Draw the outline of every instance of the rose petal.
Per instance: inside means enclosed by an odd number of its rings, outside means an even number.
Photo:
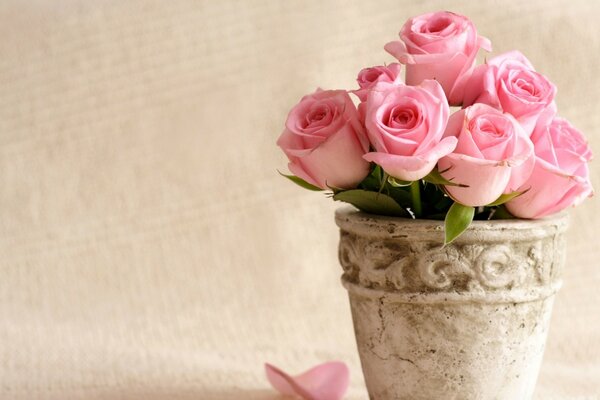
[[[498,98],[496,87],[496,82],[495,73],[497,68],[498,67],[486,64],[476,66],[465,85],[462,105],[465,107],[472,105],[476,103],[481,103],[489,105],[500,110],[500,104]]]
[[[529,180],[520,190],[529,190],[506,204],[507,209],[514,215],[520,218],[537,219],[560,211],[572,205],[576,205],[586,198],[592,195],[593,190],[588,177],[588,168],[586,163],[581,165],[583,171],[579,171],[580,176],[569,176],[564,174],[554,166],[537,157],[534,170]]]
[[[293,153],[299,149],[300,149],[302,145],[302,139],[289,130],[288,129],[284,129],[276,143],[283,151],[289,158],[297,157],[298,155]]]
[[[341,400],[346,391],[349,383],[349,370],[345,363],[337,361],[333,361],[318,365],[299,375],[295,376],[291,376],[278,368],[267,363],[265,365],[265,370],[267,378],[273,387],[281,393],[285,395],[296,395],[308,400]]]
[[[496,161],[492,161],[480,159],[461,154],[453,153],[439,160],[438,167],[445,178],[457,183],[467,185],[470,187],[444,186],[450,197],[464,205],[471,206],[484,206],[494,201],[502,194],[508,183],[511,175],[511,168],[507,165],[500,164]]]
[[[510,193],[516,191],[528,180],[532,173],[534,168],[536,159],[533,144],[527,136],[522,134],[517,136],[514,152],[515,155],[511,173],[511,177],[504,192],[505,193]],[[520,160],[525,160],[519,165]]]
[[[364,151],[359,137],[350,126],[346,126],[334,134],[325,142],[317,148],[312,150],[309,154],[297,159],[296,163],[301,164],[303,169],[307,175],[314,178],[313,182],[316,181],[316,186],[326,190],[330,186],[348,189],[354,187],[368,175],[369,171],[369,164],[363,161],[362,158]]]
[[[417,64],[407,64],[406,69],[406,83],[409,85],[417,85],[427,79],[434,79],[442,85],[445,93],[450,93],[460,71],[468,60],[467,56],[461,53],[457,53],[450,56],[446,55],[444,59],[433,62],[425,62]],[[440,55],[434,55],[439,59]],[[440,67],[441,64],[444,68]]]
[[[533,143],[537,142],[540,136],[542,136],[547,133],[547,131],[555,118],[557,114],[557,104],[553,101],[540,115],[537,120],[536,125],[530,137]]]
[[[310,175],[308,173],[303,167],[300,160],[295,163],[291,163],[293,162],[288,163],[288,168],[290,172],[294,175],[315,186],[320,187],[320,185],[318,181]],[[326,189],[325,187],[321,189]]]
[[[465,120],[465,109],[460,109],[452,114],[449,118],[446,127],[445,131],[443,135],[444,137],[453,136],[458,136],[462,130]]]
[[[487,51],[491,51],[491,43],[489,39],[479,36],[477,42],[477,48],[469,55],[457,77],[449,93],[448,98],[449,104],[454,105],[460,105],[463,101],[468,80],[469,80],[472,75],[475,68],[475,59],[480,48],[482,48]]]
[[[385,51],[386,51],[401,62],[401,63],[405,64],[409,62],[410,56],[407,49],[405,44],[400,41],[394,41],[387,43],[384,47]]]
[[[414,181],[423,178],[432,171],[439,159],[451,153],[455,149],[457,141],[456,137],[445,137],[430,150],[425,153],[413,156],[403,156],[380,152],[371,152],[364,155],[363,158],[368,161],[374,162],[379,165],[390,175],[401,180],[410,181]]]
[[[513,50],[514,51],[509,51],[496,56],[489,60],[486,64],[498,66],[506,60],[512,60],[517,61],[521,63],[530,70],[535,71],[533,66],[529,60],[519,51]]]
[[[478,44],[480,48],[488,52],[491,52],[492,50],[492,45],[491,40],[487,38],[482,36],[478,36]]]

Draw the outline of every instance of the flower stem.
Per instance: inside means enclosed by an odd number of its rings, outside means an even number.
[[[410,189],[412,201],[412,210],[415,218],[420,218],[422,215],[421,194],[420,191],[420,180],[411,182]]]

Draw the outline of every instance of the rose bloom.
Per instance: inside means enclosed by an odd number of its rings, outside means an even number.
[[[289,159],[288,169],[295,175],[309,183],[325,190],[329,187],[354,188],[369,172],[369,164],[362,157],[369,149],[368,139],[358,118],[357,110],[346,91],[340,90],[318,90],[314,93],[306,96],[289,112],[285,128],[277,142]]]
[[[540,218],[555,213],[573,205],[578,205],[586,198],[592,195],[593,191],[589,176],[588,162],[593,158],[591,151],[583,135],[565,119],[555,117],[550,124],[541,124],[537,126],[532,136],[534,144],[536,157],[535,167],[531,176],[522,186],[519,190],[528,190],[506,204],[507,209],[514,215],[521,218]]]
[[[535,160],[532,142],[515,118],[485,104],[476,104],[470,107],[458,111],[451,116],[444,137],[457,137],[458,143],[454,152],[439,161],[438,167],[444,177],[458,184],[468,185],[468,187],[446,185],[445,190],[455,201],[468,206],[483,206],[493,202],[502,194],[513,192],[525,182],[531,174]]]
[[[493,58],[483,65],[477,66],[467,83],[464,93],[463,106],[467,106],[476,103],[484,103],[509,113],[513,115],[524,127],[527,133],[532,132],[540,116],[550,108],[555,108],[554,101],[556,93],[556,87],[544,76],[536,72],[532,65],[524,55],[517,51],[512,51]]]
[[[449,113],[449,107],[442,88],[438,81],[428,80],[417,86],[408,86],[401,84],[379,83],[370,91],[366,105],[366,113],[365,122],[369,138],[376,151],[366,154],[363,158],[379,165],[391,176],[405,181],[414,181],[422,178],[429,174],[440,158],[453,151],[456,144],[456,138],[450,137],[442,139]]]
[[[480,48],[491,51],[491,44],[489,40],[478,35],[473,23],[467,17],[449,12],[434,12],[409,19],[400,30],[400,41],[394,41],[385,45],[385,50],[406,66],[406,84],[411,85],[416,85],[426,79],[435,79],[441,84],[451,105],[460,105],[463,98],[464,87],[467,80],[474,67],[475,58]]]
[[[357,82],[360,88],[359,90],[352,91],[360,100],[362,102],[366,101],[369,92],[376,84],[380,82],[401,83],[400,70],[401,72],[401,65],[397,63],[392,63],[386,66],[375,66],[362,69],[359,73],[357,78]]]

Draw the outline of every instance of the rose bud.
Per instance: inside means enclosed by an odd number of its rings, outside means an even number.
[[[348,189],[356,187],[369,173],[369,163],[361,157],[369,150],[369,143],[362,125],[359,120],[356,108],[346,91],[340,90],[318,90],[314,93],[306,96],[289,112],[285,128],[277,142],[289,159],[288,168],[294,175],[315,186],[325,189],[332,187]]]
[[[360,100],[362,102],[366,101],[369,92],[378,82],[401,83],[400,70],[401,72],[401,65],[397,63],[392,63],[386,66],[377,66],[365,68],[360,71],[357,78],[357,82],[360,88],[360,89],[352,91]]]
[[[409,19],[400,30],[400,41],[394,41],[385,45],[385,50],[406,66],[406,85],[416,85],[426,79],[435,79],[441,84],[451,105],[460,105],[463,98],[464,86],[469,76],[473,70],[476,56],[480,48],[491,52],[491,44],[489,40],[478,35],[475,27],[469,19],[461,15],[445,11],[426,14]]]

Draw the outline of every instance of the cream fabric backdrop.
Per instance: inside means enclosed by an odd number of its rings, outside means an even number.
[[[561,113],[585,132],[600,155],[599,2],[586,0],[445,2],[439,1],[144,1],[3,1],[0,5],[0,397],[4,399],[277,399],[263,376],[262,363],[267,360],[294,372],[328,359],[344,359],[353,369],[348,399],[366,399],[355,346],[346,294],[339,282],[333,210],[337,207],[319,194],[301,191],[277,175],[276,168],[285,169],[284,157],[274,145],[290,106],[313,88],[351,88],[360,67],[392,61],[381,46],[394,38],[407,17],[427,11],[449,9],[471,16],[482,34],[492,39],[496,53],[518,47],[559,86],[558,102]],[[600,204],[594,199],[572,212],[569,258],[564,287],[557,300],[537,394],[537,399],[599,399],[600,389],[600,250],[598,236]],[[594,184],[600,188],[597,163],[592,165]]]

